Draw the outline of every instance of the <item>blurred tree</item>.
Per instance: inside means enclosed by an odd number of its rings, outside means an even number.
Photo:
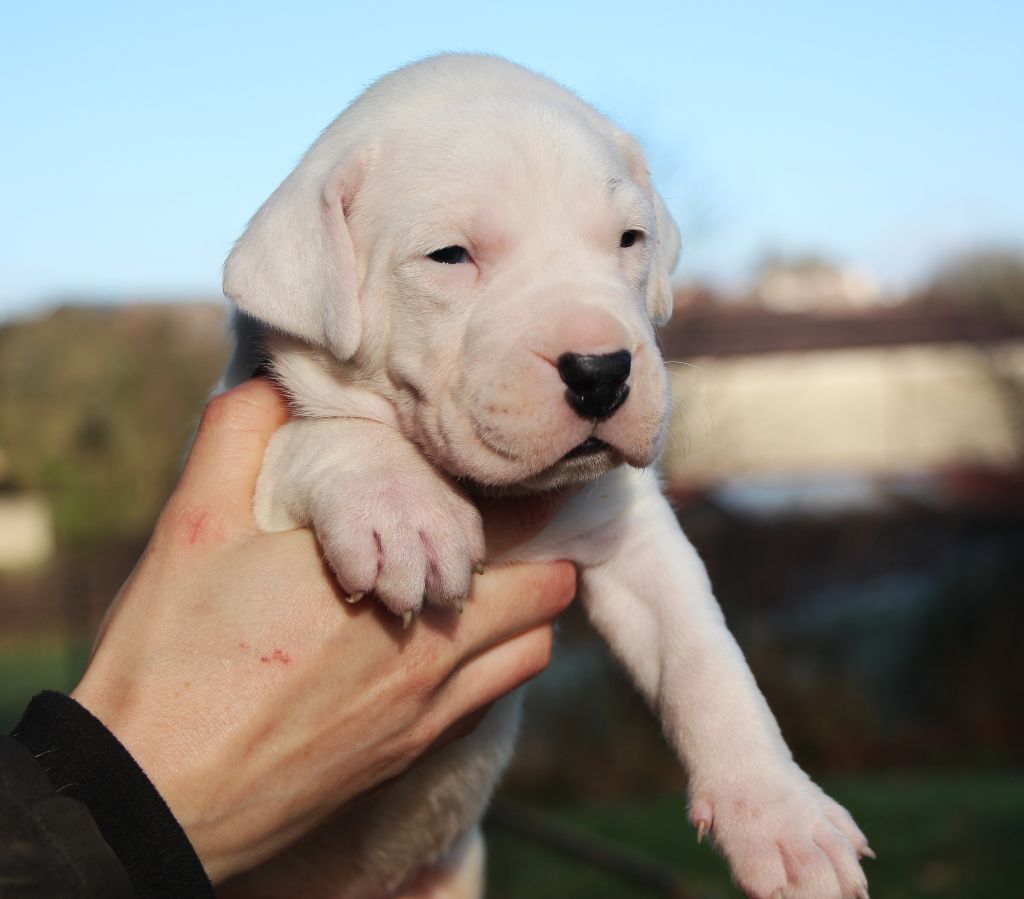
[[[908,296],[908,303],[937,311],[950,311],[968,313],[1001,321],[1005,324],[1008,332],[1017,332],[1024,323],[1024,251],[1006,248],[981,248],[962,255],[942,265],[920,290]],[[1024,465],[1024,383],[1018,375],[1019,367],[1013,363],[1014,349],[1005,347],[996,342],[987,341],[976,344],[989,371],[1014,428],[1020,462]]]
[[[918,292],[911,296],[910,300],[936,308],[968,309],[1020,321],[1024,320],[1024,251],[998,248],[982,248],[959,256],[941,266]]]
[[[66,546],[83,550],[113,539],[137,537],[147,532],[175,479],[191,430],[228,354],[220,307],[211,304],[203,306],[64,308],[42,318],[0,328],[0,445],[7,458],[7,478],[19,487],[40,491],[51,497],[59,537]]]

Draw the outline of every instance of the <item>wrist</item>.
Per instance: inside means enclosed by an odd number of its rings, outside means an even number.
[[[138,897],[212,897],[211,883],[188,837],[160,793],[132,755],[99,718],[73,698],[46,691],[33,699],[12,735],[38,757],[45,758],[47,774],[55,789],[87,806],[101,834],[127,870]]]
[[[106,679],[101,689],[94,689],[88,674],[71,694],[71,698],[96,718],[122,747],[142,772],[184,835],[203,868],[211,880],[218,882],[232,872],[221,870],[225,866],[206,838],[206,829],[197,823],[197,815],[191,813],[185,797],[202,793],[203,779],[196,771],[187,771],[183,761],[190,756],[178,744],[178,728],[172,720],[153,720],[151,703],[142,704],[129,684],[119,684]]]

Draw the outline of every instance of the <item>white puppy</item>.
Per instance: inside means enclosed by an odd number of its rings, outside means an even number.
[[[243,380],[264,356],[292,398],[298,417],[278,432],[269,447],[255,505],[260,525],[271,531],[310,525],[347,593],[373,595],[408,623],[424,602],[459,607],[485,554],[479,516],[470,499],[477,492],[538,493],[565,485],[586,484],[540,536],[503,561],[571,559],[579,568],[580,597],[592,621],[651,705],[690,776],[690,820],[723,851],[742,890],[759,899],[852,899],[867,896],[859,856],[871,853],[860,829],[795,764],[713,597],[702,563],[684,536],[651,471],[666,431],[667,381],[651,327],[671,315],[670,273],[679,250],[677,231],[649,180],[636,143],[570,92],[535,74],[493,56],[443,55],[404,68],[378,81],[333,122],[254,217],[226,263],[225,291],[240,310],[239,348],[225,383]],[[398,781],[231,888],[238,895],[295,897],[471,896],[480,894],[481,855],[476,826],[512,748],[520,704],[517,694],[495,705],[476,732],[421,762]]]

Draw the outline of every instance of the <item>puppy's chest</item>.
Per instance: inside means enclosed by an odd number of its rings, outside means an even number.
[[[622,466],[609,472],[596,481],[581,488],[540,533],[522,545],[494,560],[504,562],[569,560],[583,567],[592,567],[603,564],[629,539],[638,519],[642,520],[644,505],[660,493],[656,475],[650,470],[639,470]]]

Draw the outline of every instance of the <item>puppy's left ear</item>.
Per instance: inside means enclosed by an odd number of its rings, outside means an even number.
[[[345,215],[364,176],[363,158],[355,154],[333,167],[310,152],[253,217],[224,264],[224,293],[246,314],[274,328],[329,349],[339,360],[347,360],[355,353],[361,338],[362,327],[355,254]]]
[[[678,228],[659,193],[653,187],[642,150],[635,140],[624,132],[616,130],[616,137],[630,174],[634,181],[646,189],[653,204],[655,216],[655,229],[652,268],[648,278],[646,297],[647,313],[653,324],[660,326],[669,320],[672,313],[673,299],[670,275],[677,263],[681,247],[681,242]]]
[[[673,313],[673,296],[670,276],[677,263],[681,248],[681,241],[677,225],[671,216],[664,201],[658,192],[652,188],[651,195],[654,204],[657,235],[656,240],[655,258],[648,283],[646,297],[648,314],[654,324],[658,326],[666,324]]]

